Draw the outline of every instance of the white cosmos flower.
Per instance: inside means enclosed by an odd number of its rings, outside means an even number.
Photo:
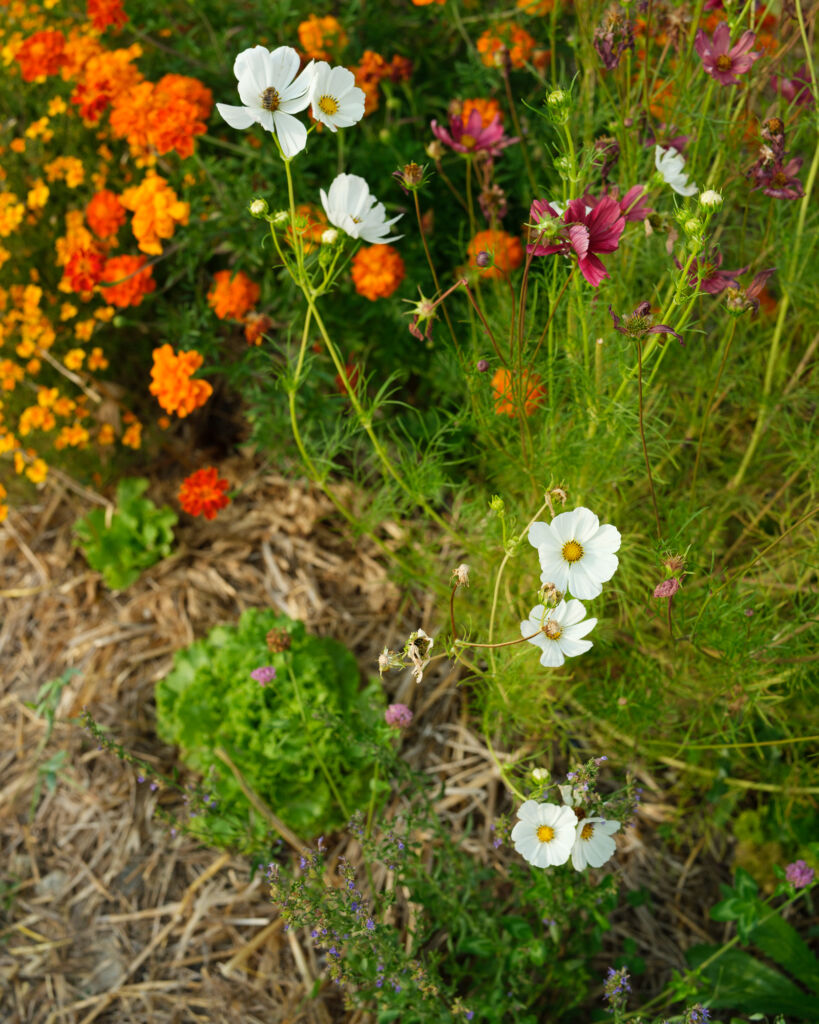
[[[365,94],[360,88],[356,87],[354,74],[346,68],[339,66],[331,68],[328,63],[322,61],[315,64],[313,80],[310,91],[310,100],[314,117],[335,133],[339,127],[348,127],[358,122],[364,116]]]
[[[305,109],[309,104],[309,94],[314,72],[312,60],[299,75],[300,58],[295,48],[283,46],[269,52],[264,46],[259,45],[241,52],[234,62],[234,73],[238,81],[238,90],[243,106],[235,106],[219,103],[216,108],[229,125],[237,129],[245,129],[256,123],[277,136],[284,156],[289,159],[305,148],[307,135],[306,126],[293,115]]]
[[[571,853],[572,863],[575,869],[579,871],[588,866],[596,868],[600,867],[614,855],[616,847],[611,835],[620,829],[620,822],[599,817],[588,817],[579,822],[577,826],[576,837]]]
[[[568,860],[576,840],[577,820],[575,813],[571,808],[548,803],[539,803],[531,799],[524,802],[517,812],[519,820],[510,832],[516,851],[534,867],[546,867],[560,865]]]
[[[582,638],[593,629],[597,622],[597,618],[585,619],[585,608],[579,600],[562,601],[554,608],[547,608],[543,605],[538,605],[533,608],[528,619],[520,622],[521,636],[529,639],[529,642],[541,648],[542,652],[540,662],[545,667],[559,667],[564,663],[565,657],[577,656],[587,651],[593,646],[592,642]]]
[[[402,215],[386,221],[384,205],[380,203],[371,195],[366,181],[361,176],[342,173],[335,178],[330,187],[329,194],[320,189],[321,201],[330,223],[344,231],[353,238],[360,238],[371,244],[382,244],[395,241],[402,236],[387,237],[389,229]]]
[[[549,524],[542,522],[533,523],[529,531],[529,541],[538,551],[542,570],[541,579],[543,583],[553,583],[557,589],[584,600],[592,599],[602,593],[602,584],[612,578],[618,566],[618,559],[615,554],[621,543],[621,535],[611,524],[600,526],[598,517],[587,508],[579,507],[571,511],[558,514]]]
[[[667,184],[677,193],[684,196],[691,196],[697,193],[699,188],[694,184],[689,184],[688,176],[683,172],[685,161],[684,157],[672,147],[664,148],[658,145],[655,148],[655,166]]]

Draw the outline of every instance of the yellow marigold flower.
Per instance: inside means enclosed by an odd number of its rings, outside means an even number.
[[[96,326],[96,321],[92,318],[77,322],[74,329],[75,337],[80,341],[89,341]]]
[[[363,247],[359,249],[352,261],[351,274],[357,292],[371,301],[392,295],[399,286],[405,275],[404,263],[398,251],[390,245],[383,244]]]
[[[79,424],[76,423],[69,426],[67,425],[61,429],[54,442],[56,449],[62,449],[69,446],[77,448],[85,446],[88,442],[89,438],[89,433],[87,429]]]
[[[15,138],[10,142],[9,147],[12,151],[18,154],[21,154],[25,151],[26,143],[24,138]]]
[[[65,101],[59,95],[50,100],[47,106],[47,112],[49,116],[54,116],[65,112],[67,108]]]
[[[66,321],[76,316],[78,311],[77,307],[67,301],[61,304],[59,317],[61,321]]]
[[[337,57],[347,45],[348,38],[343,28],[337,19],[330,15],[319,17],[314,14],[310,14],[307,19],[299,24],[297,31],[300,44],[307,58],[323,61],[330,61]]]
[[[0,197],[0,237],[7,237],[14,233],[23,219],[25,212],[25,207],[18,200],[16,195],[11,192],[1,192]]]
[[[0,454],[6,454],[15,450],[18,446],[18,442],[15,436],[4,429],[0,434]]]
[[[13,391],[17,383],[23,379],[25,370],[10,359],[6,358],[0,361],[0,387],[6,391]]]
[[[46,115],[30,123],[24,133],[27,138],[33,139],[41,136],[44,142],[48,142],[53,136],[53,131],[49,131],[49,119]]]
[[[15,346],[15,350],[18,356],[22,359],[28,359],[36,352],[36,346],[33,340],[29,338],[25,338]]]
[[[27,373],[31,376],[37,376],[42,368],[41,360],[35,357],[28,361],[25,368]]]
[[[70,370],[78,370],[82,365],[85,358],[85,351],[79,348],[74,348],[67,352],[63,359],[64,365]]]
[[[59,396],[59,389],[55,387],[50,388],[42,387],[38,389],[37,400],[38,406],[45,408],[51,407]]]
[[[0,246],[0,268],[11,258],[11,254],[9,250],[2,246]]]
[[[122,205],[133,212],[132,229],[138,242],[138,248],[147,254],[160,255],[162,251],[161,239],[170,239],[173,235],[177,224],[186,225],[189,219],[190,204],[179,200],[175,192],[162,177],[150,171],[141,184],[122,193],[121,198]]]
[[[24,472],[26,465],[25,459],[19,449],[14,451],[13,460],[15,471],[18,475]]]
[[[25,474],[31,482],[38,484],[45,480],[48,472],[48,467],[45,461],[41,458],[35,458],[31,465],[26,468]]]
[[[122,437],[121,443],[126,446],[138,450],[141,446],[141,437],[142,425],[138,421],[127,428]]]
[[[77,403],[64,395],[62,395],[53,403],[52,410],[56,415],[64,418],[71,414],[77,407]]]
[[[99,308],[94,311],[94,315],[95,319],[101,322],[110,322],[113,318],[116,312],[115,306],[105,306]]]
[[[46,205],[50,192],[50,190],[42,179],[38,179],[34,184],[33,188],[29,190],[27,197],[27,205],[30,210],[34,210],[42,208]]]
[[[115,432],[113,427],[111,424],[105,423],[99,428],[96,439],[99,445],[105,446],[113,444],[115,439]]]
[[[99,347],[94,347],[89,356],[87,365],[87,369],[92,372],[99,370],[104,370],[108,368],[110,362],[104,357],[103,350]]]
[[[183,178],[183,184],[187,187],[194,187],[197,183],[197,179],[195,175],[190,172],[186,172]]]
[[[24,409],[19,418],[18,423],[18,430],[21,436],[26,436],[34,430],[49,431],[56,425],[56,420],[50,409],[39,406],[31,406]]]

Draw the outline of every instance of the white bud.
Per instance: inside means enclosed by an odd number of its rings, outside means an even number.
[[[700,193],[699,198],[699,204],[707,208],[716,208],[722,205],[723,199],[721,194],[714,190],[707,190]]]
[[[262,198],[256,198],[250,204],[249,211],[253,217],[263,217],[268,211],[268,203]]]
[[[334,245],[338,241],[339,233],[335,228],[329,228],[324,230],[321,236],[321,243],[325,245]]]
[[[548,769],[542,768],[536,768],[531,773],[534,781],[538,783],[547,783],[550,777],[550,773]]]

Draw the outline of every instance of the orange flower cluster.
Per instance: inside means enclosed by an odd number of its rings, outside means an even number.
[[[191,379],[193,374],[202,366],[203,356],[194,350],[176,354],[170,344],[167,343],[153,351],[153,366],[151,370],[152,382],[149,389],[163,409],[170,413],[176,412],[179,417],[183,418],[206,402],[212,393],[212,387],[207,381]]]
[[[102,277],[105,261],[103,253],[95,246],[77,248],[72,251],[64,268],[63,277],[63,282],[67,287],[63,289],[78,293],[90,293]]]
[[[427,6],[432,4],[443,5],[447,0],[412,0],[412,3],[416,6]]]
[[[346,46],[348,41],[347,35],[342,26],[336,18],[330,15],[319,17],[311,13],[307,19],[299,24],[297,31],[302,50],[308,59],[330,61],[338,57]]]
[[[488,67],[498,67],[503,64],[505,52],[508,51],[509,62],[513,68],[523,68],[531,58],[537,45],[533,37],[521,27],[511,22],[498,24],[484,31],[475,44],[483,62]]]
[[[104,32],[107,28],[112,26],[116,29],[121,28],[128,20],[128,16],[123,9],[121,0],[87,0],[86,6],[89,19],[97,31]]]
[[[103,113],[119,95],[128,96],[144,77],[132,62],[144,52],[139,44],[134,44],[127,48],[110,51],[102,50],[97,42],[92,40],[93,51],[84,53],[79,48],[76,57],[77,66],[70,77],[79,79],[69,102],[77,106],[81,117],[90,124],[96,124]]]
[[[116,307],[123,308],[139,305],[145,295],[154,291],[156,286],[150,266],[146,266],[146,256],[124,255],[106,259],[100,281],[104,300]]]
[[[473,98],[460,101],[453,101],[449,107],[450,115],[460,116],[465,126],[473,110],[478,110],[484,128],[488,127],[496,117],[503,121],[503,115],[498,101],[492,98]]]
[[[85,211],[85,220],[96,236],[103,240],[108,240],[116,237],[119,229],[126,220],[126,213],[125,208],[116,193],[107,189],[97,191],[86,206]]]
[[[14,56],[20,67],[22,76],[25,82],[41,81],[59,71],[64,62],[64,55],[66,40],[62,32],[54,30],[42,30],[25,39]]]
[[[554,7],[554,0],[516,0],[516,7],[521,10],[530,15],[537,15],[542,16],[551,13]]]
[[[392,295],[400,285],[405,275],[404,262],[396,249],[388,244],[361,247],[352,260],[351,272],[355,289],[359,294],[372,301]]]
[[[499,415],[506,415],[515,419],[518,414],[518,406],[515,399],[515,388],[510,370],[499,368],[492,377],[492,384],[494,393],[495,413]],[[535,373],[525,370],[522,376],[522,387],[518,388],[517,402],[523,399],[524,412],[528,417],[539,407],[547,390],[541,386],[541,378]]]
[[[144,80],[126,92],[120,92],[113,98],[110,119],[111,129],[115,137],[126,139],[133,154],[144,159],[150,158],[154,152],[161,155],[174,151],[182,158],[192,156],[194,149],[194,137],[207,131],[206,122],[212,110],[213,100],[211,91],[195,78],[168,73],[155,84]]]
[[[320,243],[323,232],[328,226],[327,218],[322,208],[313,204],[305,203],[296,206],[296,222],[294,226],[288,226],[285,233],[291,246],[294,229],[302,238],[305,252],[310,252],[316,244]]]
[[[12,192],[1,192],[0,197],[0,237],[8,237],[15,232],[22,221],[25,214],[25,205],[18,201],[18,197]]]
[[[180,505],[184,511],[193,516],[203,515],[206,520],[214,520],[219,510],[230,504],[230,499],[226,493],[229,485],[227,479],[219,479],[216,467],[206,467],[196,471],[185,479],[180,487],[178,498]]]
[[[469,243],[467,248],[470,266],[477,267],[477,255],[482,252],[487,252],[493,257],[492,265],[480,270],[481,276],[485,278],[499,278],[516,269],[522,264],[524,257],[522,242],[516,237],[500,230],[486,230],[477,233]]]
[[[218,318],[224,320],[229,319],[242,320],[247,312],[259,301],[261,287],[240,270],[233,276],[228,269],[214,273],[214,283],[207,296],[208,302]]]
[[[163,252],[161,239],[170,239],[173,235],[177,224],[186,225],[189,219],[190,207],[189,203],[181,201],[165,179],[151,171],[140,185],[126,190],[122,193],[121,202],[124,208],[133,212],[132,229],[141,251],[153,255],[159,255]]]
[[[355,77],[356,83],[365,93],[365,116],[371,114],[378,108],[380,96],[378,87],[383,80],[388,78],[394,82],[408,81],[412,73],[412,62],[408,59],[395,54],[390,62],[375,51],[365,50],[358,65],[350,67]]]

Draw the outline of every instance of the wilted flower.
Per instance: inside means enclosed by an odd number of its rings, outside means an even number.
[[[776,271],[775,266],[758,272],[746,288],[730,288],[726,290],[726,305],[729,311],[734,314],[740,314],[748,310],[752,310],[752,318],[757,316],[760,303],[759,297],[762,292],[767,281]]]
[[[797,175],[803,161],[803,157],[797,157],[792,159],[784,166],[781,161],[776,160],[769,162],[760,160],[750,173],[756,180],[753,190],[762,189],[764,194],[780,199],[798,199],[804,197],[804,189]]]
[[[657,585],[652,593],[655,598],[671,598],[676,594],[682,584],[679,579],[675,577],[670,577]]]
[[[626,11],[618,4],[612,4],[608,9],[600,25],[594,31],[594,47],[602,63],[607,70],[613,70],[618,66],[624,49],[634,49],[634,36],[633,27]]]
[[[652,325],[650,303],[644,302],[637,307],[633,313],[622,318],[615,313],[609,304],[609,312],[614,322],[614,328],[620,333],[633,338],[641,338],[647,334],[670,334],[675,336],[680,343],[684,344],[681,336],[670,327],[666,325]]]
[[[469,566],[463,562],[453,571],[452,578],[452,582],[459,586],[469,587]]]
[[[812,96],[810,75],[807,65],[804,64],[796,70],[790,78],[781,78],[778,82],[774,79],[773,84],[787,102],[808,107],[813,105],[814,101]]]
[[[405,193],[409,194],[410,191],[415,191],[424,185],[425,179],[426,165],[421,166],[414,162],[411,162],[391,173],[396,178],[401,186]]]
[[[739,84],[739,79],[734,76],[748,71],[754,62],[761,56],[761,52],[749,52],[756,41],[756,34],[750,30],[745,31],[734,46],[730,48],[730,28],[727,22],[721,22],[714,31],[711,41],[703,29],[699,29],[695,38],[695,48],[702,60],[704,71],[722,85],[732,85]]]
[[[711,294],[718,294],[729,287],[738,288],[737,277],[747,271],[747,266],[733,271],[721,269],[723,258],[722,252],[713,249],[703,257],[696,257],[689,268],[689,283],[692,288],[696,287],[699,279],[701,291]],[[681,264],[675,260],[678,269],[682,269]]]

